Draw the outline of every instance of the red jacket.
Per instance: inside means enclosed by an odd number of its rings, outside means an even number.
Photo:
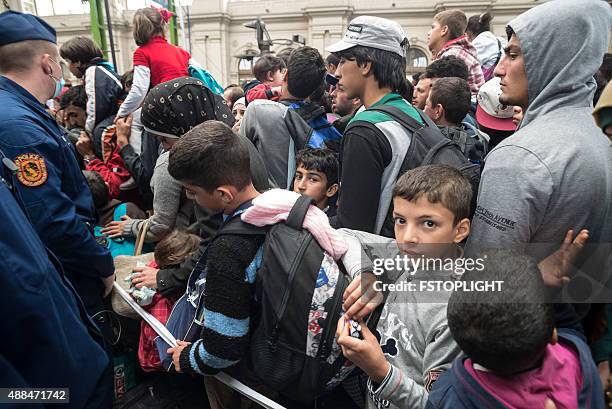
[[[251,102],[258,99],[269,99],[278,102],[279,96],[272,93],[271,87],[265,84],[260,84],[248,90],[246,97],[247,102]]]
[[[86,170],[98,172],[103,178],[108,188],[110,199],[117,199],[121,200],[125,198],[120,188],[121,184],[129,180],[131,176],[123,160],[119,154],[119,150],[116,141],[115,126],[111,125],[104,129],[102,136],[102,141],[103,160],[96,158],[92,159],[86,165]]]
[[[150,70],[150,86],[153,87],[159,84],[179,77],[188,76],[188,64],[191,57],[189,53],[181,48],[168,43],[166,39],[160,36],[154,36],[148,43],[137,48],[134,53],[133,58],[133,66],[139,65],[148,67]]]

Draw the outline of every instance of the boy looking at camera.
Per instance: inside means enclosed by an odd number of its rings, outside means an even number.
[[[456,169],[442,165],[427,165],[408,171],[398,181],[393,190],[393,220],[396,240],[358,231],[342,230],[349,244],[349,250],[342,260],[350,274],[362,272],[361,279],[352,281],[345,295],[346,316],[360,320],[362,339],[351,337],[345,320],[340,320],[338,326],[338,343],[342,348],[344,356],[362,369],[368,376],[368,389],[367,408],[387,407],[394,408],[424,408],[432,385],[461,351],[451,336],[446,317],[446,306],[450,292],[419,292],[419,281],[447,281],[452,279],[455,271],[433,271],[426,269],[411,271],[386,271],[386,280],[397,283],[408,281],[415,284],[415,291],[393,292],[388,294],[375,334],[370,331],[362,320],[363,316],[373,309],[377,303],[371,288],[362,297],[361,290],[370,286],[375,279],[372,273],[376,259],[395,259],[398,255],[415,259],[436,260],[455,260],[462,257],[462,251],[457,245],[468,236],[470,229],[469,217],[472,192],[470,181]]]
[[[334,197],[338,191],[339,187],[338,180],[339,166],[338,161],[334,153],[328,149],[305,149],[296,153],[296,160],[297,166],[293,184],[293,191],[310,197],[314,199],[316,205],[330,217],[334,216],[336,211],[336,206],[330,203],[330,199]]]

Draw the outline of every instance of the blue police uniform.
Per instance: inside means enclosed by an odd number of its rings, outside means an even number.
[[[8,78],[0,75],[0,148],[8,158],[12,159],[18,166],[16,186],[24,204],[24,210],[43,243],[58,257],[66,273],[82,299],[88,312],[94,314],[103,309],[102,297],[104,286],[101,278],[113,275],[114,269],[112,258],[108,250],[95,241],[92,231],[95,221],[95,210],[90,191],[76,161],[74,148],[56,122],[45,110],[44,106],[28,91]],[[16,42],[34,39],[55,42],[55,31],[43,21],[35,16],[12,12],[0,13],[0,47]]]
[[[5,184],[0,181],[0,275],[0,287],[2,291],[0,298],[0,321],[3,327],[0,338],[0,387],[69,388],[69,408],[110,408],[113,396],[112,372],[108,357],[102,347],[103,341],[99,330],[90,319],[74,289],[61,271],[61,265],[52,263],[44,246]]]

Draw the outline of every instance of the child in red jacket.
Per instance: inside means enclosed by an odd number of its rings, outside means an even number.
[[[286,71],[286,66],[283,60],[278,57],[270,55],[264,55],[257,60],[253,68],[253,73],[260,84],[253,87],[248,90],[246,96],[247,104],[257,99],[269,99],[274,101],[278,101],[280,94],[283,77]]]
[[[116,138],[117,129],[116,125],[112,124],[112,117],[109,117],[98,125],[94,130],[92,137],[83,132],[76,143],[76,149],[83,157],[83,162],[85,166],[85,170],[98,172],[103,178],[108,188],[110,199],[117,199],[123,202],[139,202],[138,191],[133,188],[129,188],[126,183],[132,177],[119,153]],[[94,139],[96,139],[101,147],[101,153],[100,157],[96,156],[94,152]],[[130,118],[128,126],[131,124],[131,116]]]
[[[159,84],[179,77],[188,76],[188,65],[197,65],[188,52],[179,47],[170,44],[166,39],[167,26],[172,13],[165,9],[158,9],[151,7],[137,10],[133,18],[134,30],[134,40],[138,46],[133,55],[133,82],[129,93],[119,109],[116,117],[126,117],[140,107],[148,91]]]

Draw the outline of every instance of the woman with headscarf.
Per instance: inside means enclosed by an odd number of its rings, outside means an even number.
[[[144,101],[142,108],[141,121],[148,135],[159,140],[164,150],[157,160],[151,181],[151,188],[153,192],[153,214],[148,220],[149,224],[145,242],[156,242],[162,239],[175,228],[186,228],[198,219],[211,219],[204,208],[194,212],[194,203],[187,199],[180,183],[170,176],[167,170],[169,151],[181,136],[197,125],[208,120],[219,120],[231,127],[235,121],[229,109],[223,102],[222,98],[206,88],[200,80],[190,77],[182,77],[158,85],[150,91]],[[125,217],[122,221],[110,222],[102,232],[111,237],[136,237],[144,221]],[[254,178],[258,180],[258,188],[265,189],[267,180],[261,159],[252,158],[252,167],[257,167]],[[213,233],[217,224],[205,222],[201,224],[205,229],[199,233],[205,237]]]

